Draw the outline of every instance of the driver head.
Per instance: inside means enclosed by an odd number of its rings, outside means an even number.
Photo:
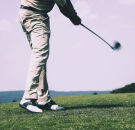
[[[121,48],[121,44],[117,41],[116,42],[115,40],[113,49],[116,50],[120,49]]]

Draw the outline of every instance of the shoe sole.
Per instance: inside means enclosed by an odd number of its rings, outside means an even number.
[[[31,111],[24,106],[25,105],[19,104],[20,107],[27,110],[32,113],[43,113],[41,112],[37,112]]]
[[[65,108],[61,109],[56,109],[46,108],[48,107],[44,108],[38,106],[39,109],[52,111],[60,111],[65,110]]]

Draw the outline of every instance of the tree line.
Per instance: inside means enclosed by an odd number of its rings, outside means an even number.
[[[113,90],[112,92],[111,90],[112,95],[114,93],[130,93],[135,92],[135,83],[131,83],[131,84],[125,86],[121,88]]]

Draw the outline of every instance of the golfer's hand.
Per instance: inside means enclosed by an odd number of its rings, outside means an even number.
[[[70,18],[70,21],[75,25],[80,25],[81,23],[81,18],[79,16],[75,15],[74,17]]]

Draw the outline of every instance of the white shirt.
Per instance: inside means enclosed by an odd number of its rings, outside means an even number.
[[[44,11],[47,13],[51,11],[54,6],[55,3],[62,6],[62,8],[64,4],[65,5],[66,4],[66,0],[21,0],[21,5],[33,7],[39,10]]]

